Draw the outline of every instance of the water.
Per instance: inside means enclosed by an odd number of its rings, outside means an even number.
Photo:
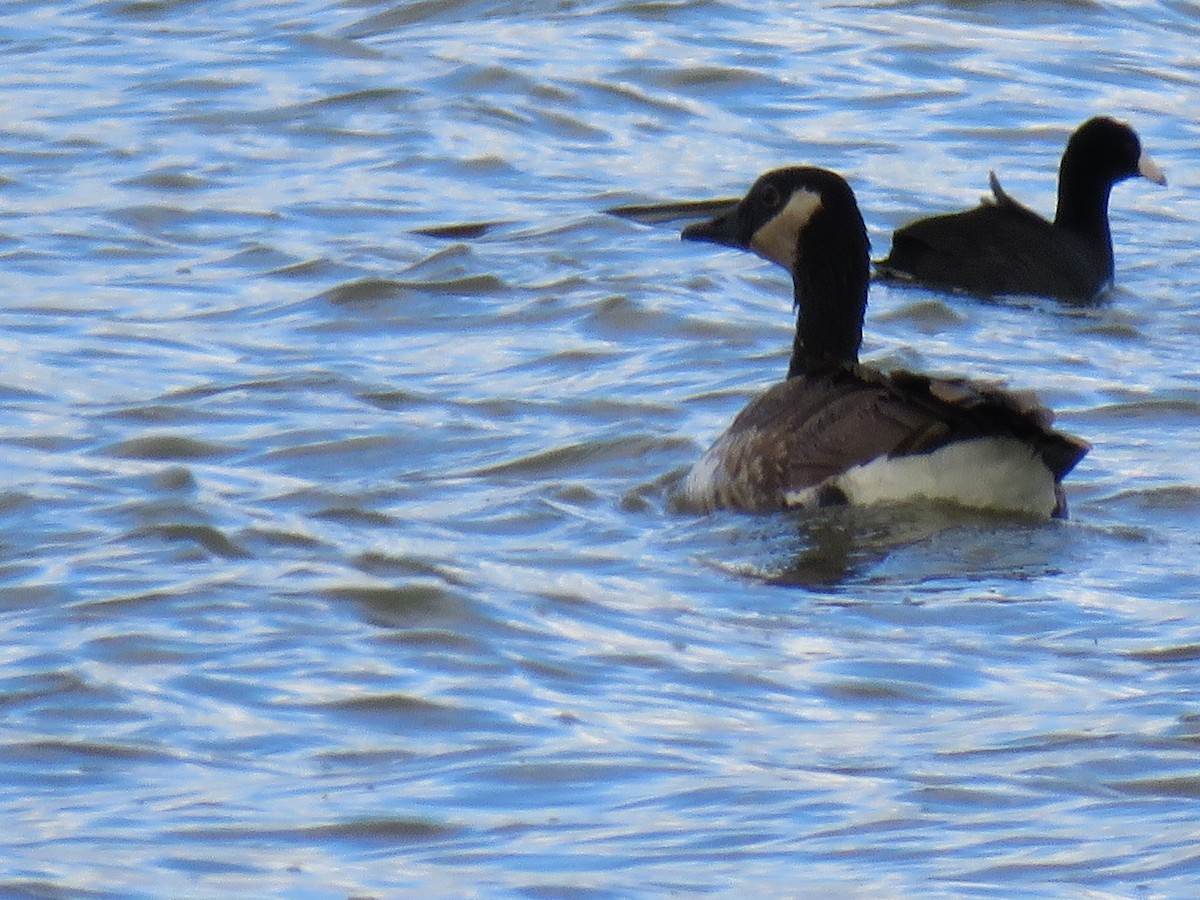
[[[7,897],[609,897],[759,893],[769,896],[1192,896],[1200,886],[1200,630],[1197,626],[1200,386],[1195,147],[1200,9],[1184,2],[741,4],[731,2],[522,4],[430,0],[411,4],[22,3],[0,9],[0,240],[2,645],[0,760],[0,894]],[[789,284],[757,259],[677,240],[678,224],[647,226],[602,214],[611,205],[738,195],[765,168],[797,162],[836,168],[856,187],[878,257],[904,220],[973,204],[993,167],[1014,196],[1049,213],[1058,158],[1071,128],[1097,112],[1129,119],[1172,182],[1120,184],[1111,203],[1119,286],[1099,308],[971,300],[876,286],[863,356],[883,365],[996,379],[1037,391],[1094,450],[1068,479],[1071,521],[1040,524],[937,509],[831,511],[811,516],[684,515],[671,505],[670,486],[745,402],[784,373],[791,334]],[[491,227],[439,239],[418,229],[480,221]]]

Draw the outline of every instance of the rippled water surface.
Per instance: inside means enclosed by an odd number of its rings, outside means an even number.
[[[1200,891],[1200,371],[1198,145],[1200,6],[1187,2],[496,3],[168,3],[13,3],[0,8],[0,270],[0,403],[0,650],[0,895],[16,897],[615,897],[668,895],[1185,897]],[[1059,154],[1071,129],[1098,112],[1130,120],[1171,183],[1123,182],[1111,201],[1119,283],[1096,308],[977,300],[878,285],[873,292],[863,356],[878,364],[996,379],[1039,392],[1094,449],[1067,481],[1072,519],[1043,525],[929,507],[700,518],[672,506],[675,480],[752,395],[784,374],[791,333],[789,284],[760,260],[678,240],[679,223],[643,224],[603,214],[609,206],[737,195],[767,167],[806,162],[840,170],[859,193],[877,257],[908,218],[973,205],[994,168],[1011,194],[1050,213]]]

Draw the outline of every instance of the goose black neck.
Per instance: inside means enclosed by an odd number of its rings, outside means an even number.
[[[842,218],[843,222],[813,222],[800,234],[793,276],[797,325],[788,374],[790,378],[857,363],[866,308],[869,279],[869,244],[865,227],[856,204],[839,211],[824,209],[816,215]]]

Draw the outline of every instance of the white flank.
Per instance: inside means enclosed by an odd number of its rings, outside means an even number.
[[[821,194],[801,187],[794,192],[780,212],[759,228],[751,238],[750,247],[758,255],[782,266],[791,273],[795,266],[798,237],[801,231],[821,205]]]
[[[1048,516],[1056,507],[1055,483],[1052,474],[1028,445],[1013,438],[982,438],[952,443],[932,453],[892,458],[881,457],[829,479],[827,483],[841,490],[851,504],[872,504],[918,499],[949,502],[973,508]],[[787,495],[789,505],[807,505],[816,498],[817,488]]]
[[[683,486],[683,496],[690,504],[702,507],[711,505],[719,490],[721,469],[721,456],[715,451],[718,445],[714,445],[696,461],[686,475]]]
[[[754,470],[753,433],[731,434],[727,432],[721,435],[693,465],[685,478],[682,488],[682,497],[685,503],[694,508],[705,511],[731,506],[744,508],[758,506],[755,500],[759,486],[754,476],[747,477],[746,462],[750,462],[749,469]]]

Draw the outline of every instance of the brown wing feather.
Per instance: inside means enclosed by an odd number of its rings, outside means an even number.
[[[896,402],[897,397],[888,384],[852,383],[843,385],[837,395],[802,421],[794,421],[787,437],[789,449],[789,489],[796,490],[814,486],[848,469],[879,457],[920,451],[937,445],[946,437],[946,430],[937,418],[918,406]],[[820,386],[810,384],[798,389],[820,393]]]
[[[1053,429],[1053,413],[1028,392],[1008,391],[1000,387],[962,379],[937,379],[901,372],[886,377],[901,393],[898,399],[924,406],[934,404],[931,412],[944,422],[949,430],[945,442],[979,436],[1012,436],[1029,444],[1038,454],[1057,482],[1062,480],[1090,449],[1090,443]]]
[[[954,441],[989,436],[1010,436],[1027,442],[1041,457],[1058,482],[1090,448],[1087,443],[1049,428],[1050,414],[1032,398],[963,380],[937,380],[904,372],[885,375],[863,366],[798,377],[775,385],[749,404],[699,463],[719,470],[709,486],[711,497],[699,498],[706,505],[753,509],[781,508],[786,494],[818,486],[830,478],[876,458],[929,452]]]

